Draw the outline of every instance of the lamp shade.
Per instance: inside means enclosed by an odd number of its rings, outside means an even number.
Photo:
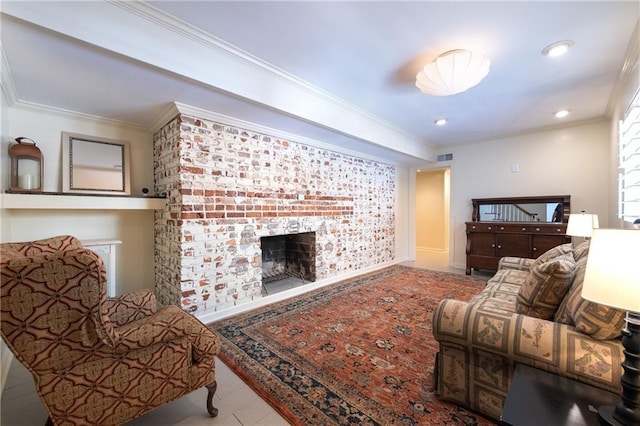
[[[591,237],[593,229],[599,228],[598,214],[591,214],[581,213],[579,214],[570,214],[567,226],[566,234],[570,236],[581,237]]]
[[[582,292],[582,298],[615,308],[640,313],[640,271],[638,267],[638,262],[640,250],[640,231],[634,230],[610,229],[594,229],[592,234]]]
[[[490,61],[484,54],[461,49],[445,52],[433,61],[424,66],[423,70],[418,73],[416,77],[416,86],[424,93],[439,96],[444,96],[451,95],[462,92],[476,85],[489,73],[490,67]]]

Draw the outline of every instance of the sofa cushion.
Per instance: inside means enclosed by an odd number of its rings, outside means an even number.
[[[499,258],[498,270],[510,269],[524,271],[528,272],[534,260],[529,258],[513,257],[508,256]]]
[[[530,267],[532,269],[538,266],[551,260],[568,254],[573,252],[573,247],[572,243],[567,243],[565,244],[559,245],[550,249],[535,259],[533,263]]]
[[[587,259],[586,255],[576,262],[576,267],[574,281],[572,286],[555,315],[554,321],[575,326],[576,330],[599,340],[606,340],[619,337],[625,325],[626,312],[583,299],[581,295]]]
[[[516,306],[516,310],[518,313],[543,319],[551,319],[564,298],[573,281],[575,269],[575,262],[573,258],[573,254],[570,252],[560,256],[552,258],[543,263],[538,264],[533,266],[526,282],[520,289],[517,299]]]
[[[484,289],[478,294],[471,299],[469,303],[474,303],[486,299],[500,299],[514,305],[520,288],[526,282],[529,272],[512,269],[497,270],[495,275],[488,280]],[[511,311],[515,310],[512,307]]]

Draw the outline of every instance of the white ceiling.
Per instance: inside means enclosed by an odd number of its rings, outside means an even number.
[[[561,124],[551,114],[561,108],[572,112],[562,123],[604,118],[640,15],[640,1],[500,2],[366,1],[242,1],[62,2],[2,1],[3,87],[14,104],[38,104],[152,127],[172,101],[397,161],[413,158],[429,159],[453,145],[476,142]],[[479,85],[466,92],[448,97],[426,96],[414,86],[415,75],[424,64],[442,52],[457,48],[479,49],[492,60],[491,72]],[[540,55],[544,46],[564,38],[576,41],[567,56],[553,59]],[[443,116],[450,120],[446,127],[436,127],[432,121]]]

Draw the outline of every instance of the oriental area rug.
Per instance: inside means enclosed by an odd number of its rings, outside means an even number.
[[[431,332],[432,314],[437,304],[444,298],[467,300],[484,288],[487,279],[402,266],[394,266],[333,284],[296,297],[210,324],[221,337],[222,347],[219,357],[251,387],[293,425],[494,425],[492,421],[456,405],[438,400],[434,394],[433,377],[434,359],[438,346]]]

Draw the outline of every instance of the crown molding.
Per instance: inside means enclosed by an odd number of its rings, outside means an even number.
[[[75,119],[93,122],[98,122],[118,126],[134,127],[140,129],[143,128],[131,123],[123,121],[110,119],[103,117],[78,112],[31,102],[20,100],[17,94],[13,77],[11,70],[3,50],[0,45],[0,59],[2,64],[1,75],[2,90],[7,101],[7,107],[40,113],[45,113],[60,116],[67,118]]]
[[[184,77],[216,90],[228,93],[250,102],[359,140],[390,150],[428,161],[434,158],[434,147],[398,128],[352,105],[209,34],[143,2],[115,1],[95,2],[10,2],[3,6],[3,12],[17,18]],[[148,46],[162,46],[162,49],[152,48]],[[199,66],[193,66],[196,60]]]
[[[149,128],[146,126],[142,126],[122,120],[118,120],[104,117],[65,109],[26,101],[18,100],[9,105],[12,108],[38,113],[43,113],[62,117],[70,119],[86,121],[87,122],[110,125],[116,127],[124,127],[148,132]]]
[[[154,123],[151,128],[152,132],[155,133],[176,116],[184,114],[192,117],[206,120],[262,134],[272,137],[331,151],[355,157],[392,165],[397,166],[405,165],[408,163],[424,163],[423,159],[406,156],[408,161],[396,161],[369,154],[363,151],[349,149],[300,135],[287,132],[252,122],[236,118],[180,103],[174,101]]]
[[[7,59],[2,46],[0,46],[0,59],[1,63],[0,78],[1,87],[9,107],[10,106],[16,103],[18,99],[14,81]]]
[[[414,152],[409,155],[417,155],[422,159],[429,159],[433,158],[433,152],[428,151],[435,149],[433,145],[420,140],[404,130],[320,88],[245,51],[230,43],[181,20],[144,2],[134,2],[118,0],[110,0],[111,3],[129,12],[169,30],[174,33],[204,46],[209,49],[233,59],[233,60],[242,65],[257,70],[266,75],[271,79],[278,80],[289,86],[293,86],[305,92],[310,96],[319,98],[338,114],[349,113],[355,115],[354,119],[367,122],[367,126],[375,125],[383,127],[402,139],[395,143],[396,147],[406,145],[406,141],[427,148],[420,154]],[[299,117],[309,121],[316,122],[312,117],[301,116]],[[366,139],[370,142],[388,148],[392,147]],[[295,111],[284,111],[295,116],[299,116]],[[359,138],[363,137],[359,134],[346,133]],[[277,110],[281,110],[268,104],[267,106]],[[299,108],[300,103],[298,102],[295,109]],[[257,126],[261,126],[254,123],[249,123]],[[223,117],[231,117],[219,115]]]
[[[640,86],[640,20],[639,18],[627,48],[622,66],[615,83],[607,104],[606,115],[610,118],[615,112],[617,106],[621,106],[623,111],[631,100],[633,96]],[[630,90],[627,89],[632,86]]]
[[[575,121],[568,123],[554,124],[549,126],[539,127],[522,131],[505,133],[488,138],[476,139],[467,139],[463,140],[458,143],[439,148],[438,154],[441,154],[451,150],[457,147],[471,145],[501,141],[509,139],[513,139],[530,135],[548,132],[559,131],[570,128],[603,122],[610,122],[610,119],[605,116]]]
[[[25,101],[18,100],[7,106],[13,108],[38,113],[42,113],[62,117],[66,119],[80,120],[98,124],[129,128],[139,131],[154,133],[171,120],[178,115],[183,114],[258,133],[281,139],[360,158],[396,166],[402,166],[410,163],[420,164],[425,163],[424,159],[406,156],[406,161],[396,161],[369,154],[363,151],[352,150],[300,135],[287,132],[248,121],[194,107],[176,102],[172,102],[150,127],[138,125],[130,122],[103,117]]]
[[[270,76],[296,85],[313,95],[322,96],[337,107],[349,109],[360,115],[364,118],[373,120],[420,143],[426,143],[416,138],[408,132],[374,115],[369,112],[350,103],[339,97],[292,74],[222,39],[200,29],[146,3],[117,0],[108,0],[113,4],[148,21],[152,22],[186,38],[190,39],[212,50],[230,57],[242,64],[264,72]]]

